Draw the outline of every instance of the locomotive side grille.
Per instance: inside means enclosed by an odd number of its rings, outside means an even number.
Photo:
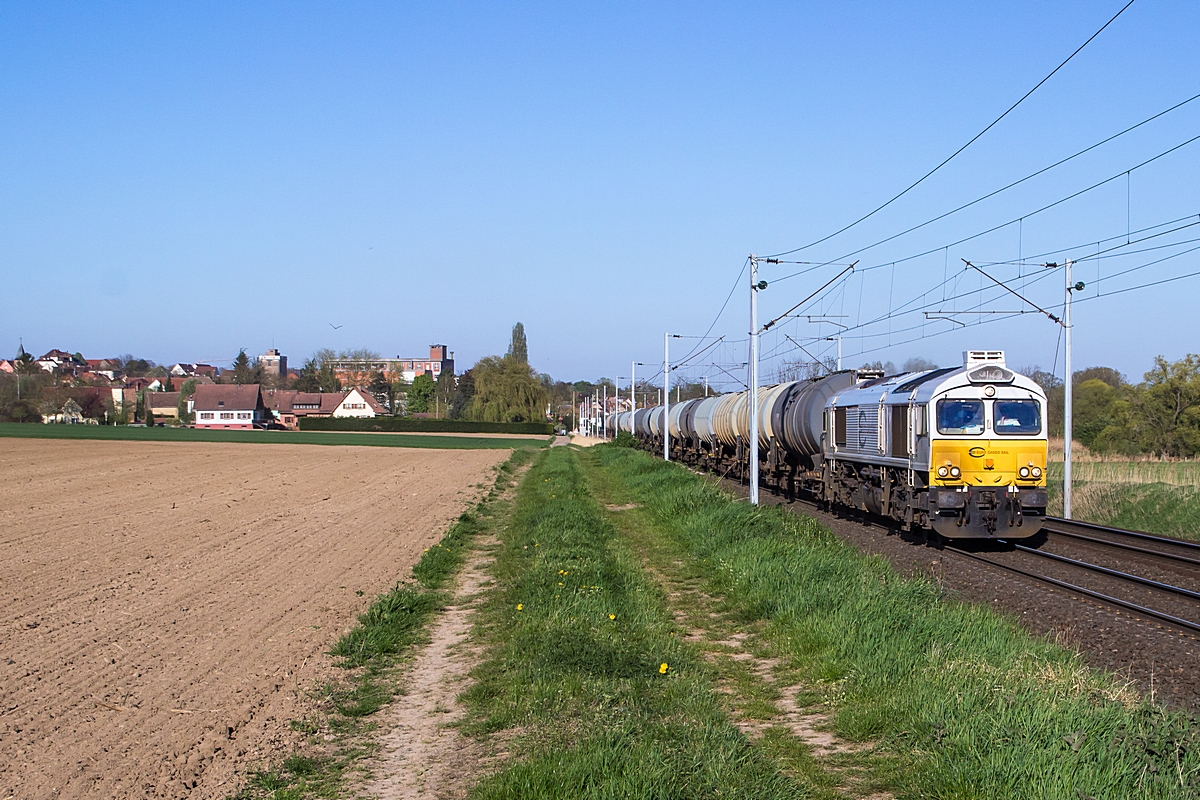
[[[878,434],[878,406],[858,406],[846,409],[846,439],[848,448],[860,452],[874,452],[878,450],[879,439]]]

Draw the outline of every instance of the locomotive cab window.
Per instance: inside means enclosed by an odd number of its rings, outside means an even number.
[[[1038,434],[1041,430],[1041,416],[1040,403],[1036,400],[996,400],[993,405],[993,426],[996,433],[1002,435],[1017,435]]]
[[[984,405],[982,401],[976,400],[964,400],[944,399],[937,402],[937,419],[938,429],[941,434],[981,434],[984,430]]]

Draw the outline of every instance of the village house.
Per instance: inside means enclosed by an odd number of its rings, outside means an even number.
[[[299,426],[299,419],[306,416],[323,417],[331,417],[344,398],[344,393],[301,392],[296,390],[269,389],[262,392],[264,405],[280,426],[290,430],[296,430]]]
[[[195,428],[218,429],[249,429],[266,425],[270,421],[271,415],[265,406],[259,384],[235,385],[199,385],[192,397]]]
[[[336,418],[370,418],[387,414],[386,409],[373,395],[366,391],[355,388],[347,392],[332,414]]]
[[[120,373],[120,367],[114,360],[108,359],[85,359],[87,370],[91,373],[105,378],[110,381],[115,381]]]
[[[180,392],[169,392],[147,391],[145,395],[145,407],[156,417],[177,418]]]
[[[45,417],[43,421],[61,424],[84,424],[86,421],[82,413],[82,409],[74,399],[68,399],[62,408],[61,413],[53,415],[49,417]]]
[[[86,369],[86,362],[72,354],[58,349],[52,349],[35,361],[44,370],[52,374],[73,374],[81,368]]]
[[[264,405],[280,426],[290,430],[298,430],[301,417],[352,417],[369,418],[387,414],[386,408],[370,393],[355,389],[345,392],[302,392],[294,390],[268,390],[262,392]]]
[[[186,378],[203,376],[214,380],[220,373],[219,368],[206,364],[178,363],[169,368],[168,372],[174,377]]]

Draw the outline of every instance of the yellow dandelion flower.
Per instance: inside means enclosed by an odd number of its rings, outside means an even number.
[[[668,664],[664,661],[660,666],[658,670],[660,674],[665,674],[668,672],[669,668]]]
[[[557,585],[561,587],[562,586],[565,584],[562,582],[558,582],[558,584]]]
[[[609,614],[608,616],[611,622],[615,620],[615,614]]]
[[[523,604],[519,603],[515,606],[517,611],[522,611],[523,609]]]

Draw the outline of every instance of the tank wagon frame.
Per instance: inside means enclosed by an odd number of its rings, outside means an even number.
[[[947,538],[1030,538],[1040,531],[1046,508],[1047,418],[1044,392],[1035,382],[1006,368],[1002,351],[968,351],[963,366],[883,377],[881,372],[846,370],[822,378],[759,388],[760,484],[792,498],[802,493],[831,507],[849,508],[889,518],[906,527],[930,529]],[[746,482],[749,477],[749,391],[672,404],[665,420],[662,406],[609,416],[610,429],[631,432],[649,451],[661,454],[663,426],[669,431],[671,457],[689,466]]]

